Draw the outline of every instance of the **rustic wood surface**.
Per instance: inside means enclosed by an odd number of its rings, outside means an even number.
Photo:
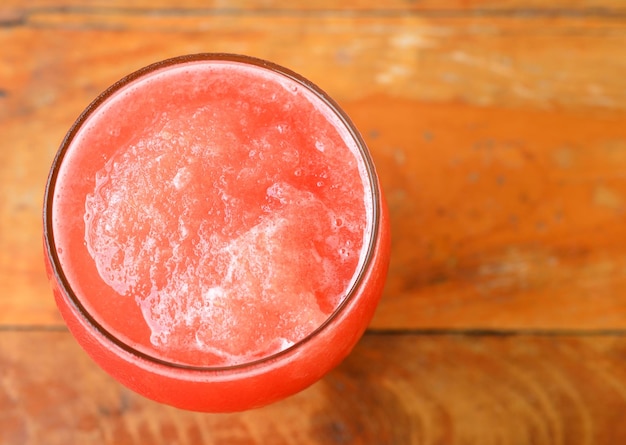
[[[0,431],[5,443],[30,445],[43,444],[176,444],[180,445],[215,444],[357,444],[361,445],[416,444],[568,444],[587,445],[620,443],[626,435],[626,425],[623,420],[626,403],[626,342],[622,336],[502,336],[367,334],[349,358],[323,380],[291,398],[264,408],[236,414],[211,415],[181,411],[143,399],[122,387],[94,366],[66,332],[14,332],[0,332],[0,355],[4,367],[0,384]]]
[[[0,393],[0,444],[214,444],[617,444],[626,442],[626,196],[626,3],[618,0],[558,0],[335,1],[59,0],[4,0],[0,5]],[[77,347],[55,309],[44,273],[41,249],[41,204],[46,175],[59,143],[77,115],[101,90],[131,71],[166,57],[195,52],[237,52],[273,60],[305,75],[338,100],[360,128],[373,154],[391,212],[393,240],[392,260],[387,288],[369,332],[344,364],[310,389],[270,407],[233,415],[202,415],[160,406],[128,392],[105,375]]]

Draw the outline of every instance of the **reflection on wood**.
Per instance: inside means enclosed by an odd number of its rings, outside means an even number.
[[[354,352],[338,369],[307,390],[282,402],[249,412],[220,415],[187,412],[156,404],[131,393],[102,373],[79,348],[67,332],[1,332],[0,337],[0,367],[3,371],[0,383],[0,444],[131,444],[138,443],[169,444],[225,443],[232,444],[411,444],[470,443],[491,444],[512,443],[540,445],[618,443],[626,436],[626,427],[621,421],[626,405],[626,369],[623,365],[626,341],[622,336],[593,337],[463,336],[366,335]]]

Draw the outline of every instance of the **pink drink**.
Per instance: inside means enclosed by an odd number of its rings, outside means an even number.
[[[59,308],[76,338],[103,368],[128,386],[150,398],[184,408],[207,411],[233,411],[267,404],[308,386],[337,364],[351,350],[370,320],[382,290],[389,254],[388,223],[375,173],[365,146],[347,118],[326,95],[292,72],[268,63],[240,56],[198,55],[166,61],[129,76],[105,92],[81,116],[64,141],[52,171],[46,195],[45,219],[47,260]]]

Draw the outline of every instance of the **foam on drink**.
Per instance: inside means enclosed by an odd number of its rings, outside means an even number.
[[[357,277],[371,234],[372,199],[364,163],[349,132],[322,100],[287,77],[233,63],[208,65],[194,64],[157,71],[143,81],[114,95],[92,119],[96,121],[115,107],[116,100],[128,101],[130,95],[145,106],[151,104],[151,91],[160,102],[152,105],[160,111],[142,118],[150,123],[126,138],[110,152],[94,176],[84,200],[84,242],[101,279],[114,291],[107,297],[133,300],[149,329],[151,346],[166,358],[193,364],[232,365],[260,358],[289,347],[317,329],[340,304]],[[74,144],[81,144],[81,135],[77,135]],[[174,83],[179,89],[166,91]]]

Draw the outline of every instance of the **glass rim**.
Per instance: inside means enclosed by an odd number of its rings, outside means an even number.
[[[88,326],[89,330],[95,331],[109,342],[125,352],[154,364],[186,371],[217,372],[234,371],[259,366],[289,355],[317,337],[331,325],[354,299],[372,262],[379,236],[380,214],[380,193],[378,179],[371,155],[360,133],[352,121],[334,99],[312,82],[296,72],[270,61],[246,55],[227,53],[209,53],[187,54],[170,58],[150,64],[123,77],[100,93],[81,113],[68,130],[53,160],[45,187],[43,207],[43,235],[46,252],[55,280],[64,293],[63,297]],[[360,268],[353,276],[352,282],[342,300],[319,326],[308,334],[288,347],[256,359],[230,365],[196,365],[176,362],[155,356],[129,345],[107,329],[89,312],[74,291],[64,272],[56,248],[52,218],[55,189],[59,171],[64,158],[74,138],[88,118],[108,99],[120,90],[145,76],[166,68],[196,62],[215,62],[218,61],[240,63],[270,71],[288,78],[304,87],[322,101],[341,122],[356,145],[366,170],[371,192],[372,207],[371,214],[371,232]]]

